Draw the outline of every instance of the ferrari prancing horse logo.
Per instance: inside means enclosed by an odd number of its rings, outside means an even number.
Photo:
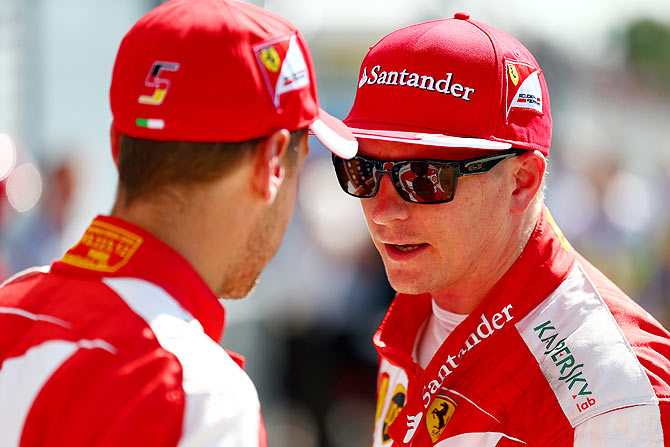
[[[272,46],[266,49],[265,49],[260,52],[259,56],[264,66],[269,70],[274,73],[278,71],[281,65],[281,60],[278,51]]]
[[[517,70],[515,66],[513,65],[509,65],[508,68],[509,76],[514,86],[517,86],[519,82],[519,75]]]
[[[437,442],[453,415],[458,404],[445,394],[442,393],[437,395],[431,404],[427,412],[426,421],[427,428],[433,443]]]

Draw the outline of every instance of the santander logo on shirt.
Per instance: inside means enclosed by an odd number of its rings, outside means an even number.
[[[370,71],[370,75],[365,66],[358,85],[359,89],[366,85],[383,85],[407,87],[445,94],[467,101],[471,101],[471,95],[475,94],[475,89],[454,81],[454,74],[450,72],[445,74],[445,78],[436,79],[432,76],[409,72],[405,68],[401,71],[387,71],[382,69],[381,65],[375,65]]]
[[[512,313],[513,305],[507,305],[489,318],[484,312],[480,317],[480,322],[473,331],[469,334],[460,350],[455,355],[447,354],[446,359],[438,368],[436,377],[423,387],[422,401],[424,410],[428,409],[435,395],[441,388],[445,380],[454,370],[458,368],[463,357],[478,344],[484,341],[506,325],[510,321],[514,319]],[[424,411],[420,411],[414,414],[410,412],[407,416],[407,429],[404,436],[403,443],[407,444],[412,440],[424,415]]]
[[[426,409],[431,403],[431,397],[440,389],[446,377],[452,373],[458,367],[463,356],[475,346],[490,336],[494,334],[495,331],[503,328],[507,322],[511,321],[514,317],[511,313],[513,305],[506,305],[499,313],[495,313],[490,319],[484,314],[481,315],[480,322],[477,327],[467,338],[463,346],[456,355],[447,355],[446,360],[439,368],[437,377],[429,382],[427,386],[424,386],[423,402]]]

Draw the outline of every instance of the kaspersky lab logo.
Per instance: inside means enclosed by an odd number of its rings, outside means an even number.
[[[533,331],[537,333],[538,339],[546,345],[546,349],[543,354],[550,357],[556,368],[560,370],[559,380],[567,384],[574,400],[581,396],[587,396],[592,395],[587,378],[583,376],[584,363],[577,363],[569,348],[565,342],[566,338],[560,338],[560,334],[552,324],[551,319],[533,328]],[[580,412],[587,409],[596,403],[596,399],[589,397],[582,403],[576,403]]]
[[[475,89],[456,82],[454,82],[454,74],[450,72],[445,74],[445,78],[436,79],[432,76],[408,72],[405,68],[401,71],[386,71],[382,69],[381,65],[375,65],[370,71],[370,76],[367,72],[367,67],[365,67],[358,84],[359,89],[366,85],[382,85],[407,87],[445,94],[470,102],[475,92]]]

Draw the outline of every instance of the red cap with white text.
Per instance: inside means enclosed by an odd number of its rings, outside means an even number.
[[[171,0],[151,10],[136,23],[123,39],[116,58],[110,92],[111,107],[114,119],[112,138],[118,133],[137,138],[164,141],[215,142],[239,142],[267,136],[279,129],[296,130],[308,127],[326,147],[342,158],[351,158],[357,153],[357,142],[345,125],[319,107],[315,74],[309,49],[302,35],[290,22],[274,13],[251,4],[233,0]]]
[[[542,71],[531,53],[513,37],[485,24],[471,20],[466,13],[457,13],[454,18],[427,22],[405,27],[386,36],[370,49],[362,64],[355,101],[349,115],[344,121],[358,138],[387,140],[449,148],[462,148],[493,151],[517,148],[538,150],[547,156],[550,148],[552,124],[548,90]]]

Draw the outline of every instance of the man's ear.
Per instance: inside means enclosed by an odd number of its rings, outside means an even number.
[[[512,193],[510,206],[512,214],[523,214],[527,210],[542,184],[547,164],[545,158],[539,151],[535,150],[524,153],[516,157],[513,169],[514,189]]]
[[[285,168],[281,163],[284,155],[288,149],[290,139],[290,135],[287,129],[281,129],[276,131],[260,142],[256,152],[255,169],[253,174],[254,178],[253,182],[256,190],[260,193],[263,200],[269,204],[273,203],[284,180],[286,175]]]

